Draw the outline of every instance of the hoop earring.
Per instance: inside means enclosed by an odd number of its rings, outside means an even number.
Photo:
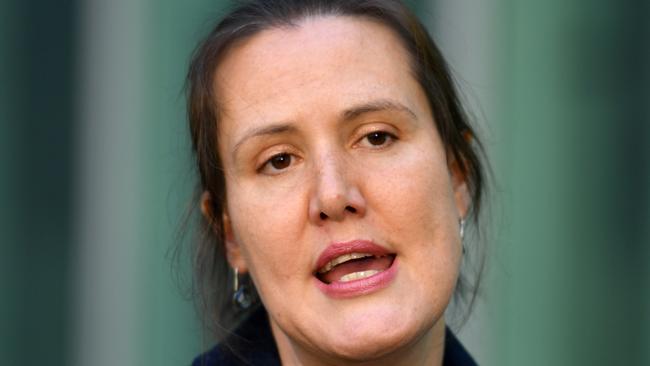
[[[239,277],[238,268],[234,266],[233,270],[234,274],[233,285],[233,293],[232,300],[234,305],[241,310],[246,310],[251,306],[252,302],[251,296],[248,292],[247,286],[239,283]]]
[[[463,218],[459,218],[459,231],[462,247],[462,253],[465,254],[466,252],[464,241],[464,237],[465,227],[466,220]]]

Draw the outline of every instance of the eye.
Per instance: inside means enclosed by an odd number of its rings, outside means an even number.
[[[281,153],[273,156],[263,164],[259,171],[269,174],[273,174],[288,168],[291,164],[294,158],[291,154],[287,153]]]
[[[282,153],[274,156],[269,160],[270,165],[275,169],[280,170],[287,168],[291,163],[292,159],[290,155],[286,153]]]
[[[396,140],[395,136],[387,132],[383,131],[374,131],[364,136],[363,140],[366,140],[368,144],[372,145],[374,147],[380,147],[385,146],[390,144]]]

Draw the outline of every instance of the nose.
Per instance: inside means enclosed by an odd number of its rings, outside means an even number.
[[[321,225],[329,221],[342,221],[348,216],[354,216],[361,217],[365,215],[366,207],[366,202],[355,179],[359,175],[355,173],[353,168],[340,159],[331,157],[324,159],[315,173],[315,184],[314,191],[309,203],[309,212],[310,220],[317,225]]]

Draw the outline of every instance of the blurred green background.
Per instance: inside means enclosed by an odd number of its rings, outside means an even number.
[[[183,79],[191,51],[221,13],[226,1],[119,0],[35,1],[2,0],[0,8],[0,365],[183,365],[207,345],[190,303],[175,276],[169,254],[194,181],[184,117]],[[459,334],[481,365],[650,365],[650,1],[562,0],[440,0],[412,2],[445,53],[484,137],[494,169],[489,222],[489,261],[479,307]],[[180,277],[188,277],[188,268],[179,267]]]

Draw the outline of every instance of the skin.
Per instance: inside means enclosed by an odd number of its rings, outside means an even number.
[[[219,140],[226,181],[226,210],[223,214],[229,263],[241,273],[249,272],[269,314],[270,323],[283,363],[287,365],[388,365],[441,364],[444,339],[444,314],[457,280],[461,254],[458,220],[465,214],[469,200],[465,183],[441,143],[425,93],[411,74],[408,55],[395,34],[388,28],[369,19],[331,16],[304,19],[295,27],[268,29],[233,47],[219,64],[214,82],[220,110]],[[315,261],[329,244],[357,239],[371,240],[397,254],[398,273],[389,286],[378,291],[346,299],[333,299],[314,286]],[[269,159],[283,153],[285,165],[269,163]],[[202,204],[208,208],[210,197],[205,193]]]

